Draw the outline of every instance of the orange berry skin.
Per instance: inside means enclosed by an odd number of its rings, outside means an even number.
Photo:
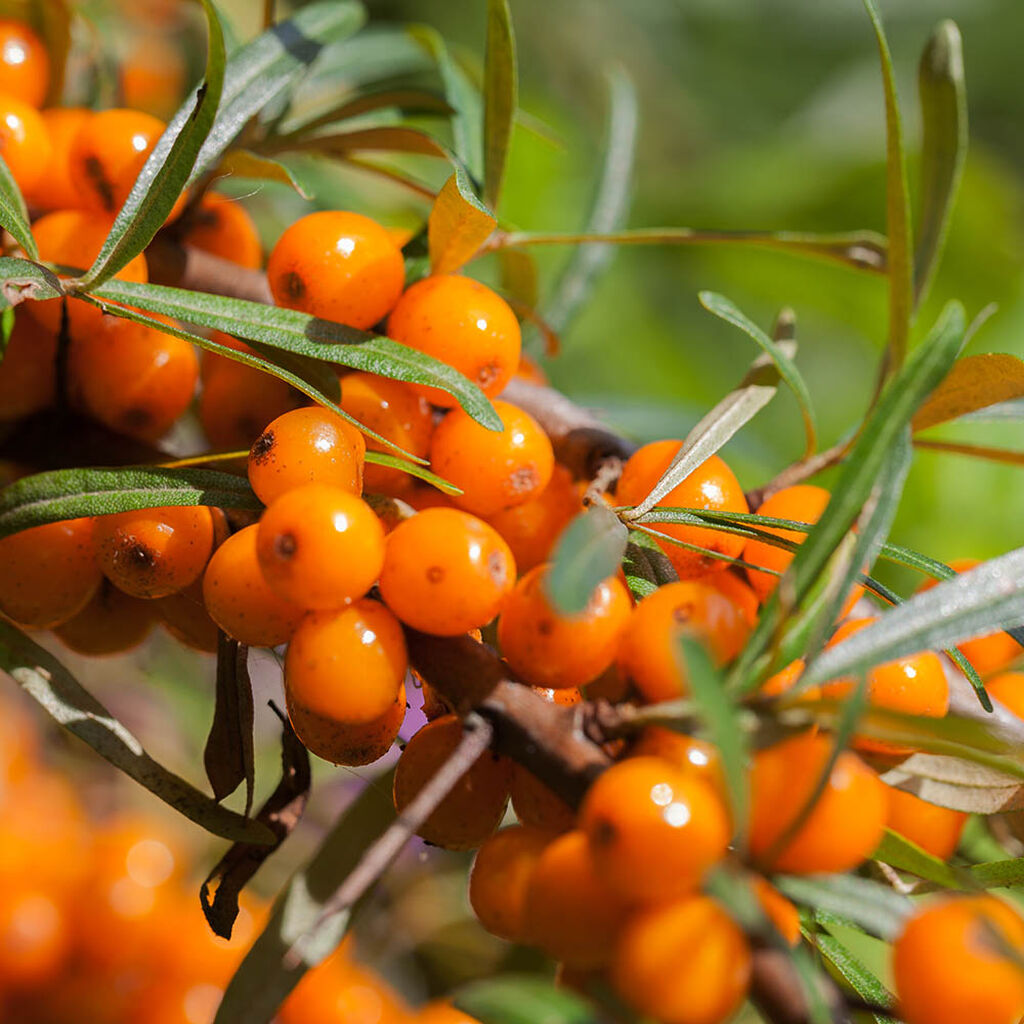
[[[312,483],[331,485],[358,496],[362,490],[365,443],[361,432],[335,413],[317,406],[309,406],[287,412],[272,421],[251,446],[248,463],[248,475],[250,483],[260,500],[269,505],[288,491]]]
[[[420,512],[400,524],[388,535],[387,548],[380,578],[380,590],[385,602],[403,622],[423,632],[444,636],[457,636],[488,623],[499,613],[514,585],[516,564],[503,539],[486,523],[460,510],[438,507]]]
[[[25,190],[25,198],[32,206],[45,211],[76,209],[82,207],[83,201],[78,184],[71,176],[70,151],[74,138],[85,121],[92,116],[92,111],[85,108],[54,107],[39,111],[51,144],[50,157],[45,169],[32,188]]]
[[[269,585],[283,598],[307,609],[324,610],[338,609],[367,593],[380,574],[385,552],[385,535],[383,527],[371,508],[359,497],[331,484],[312,483],[286,491],[262,515],[257,534],[257,549],[260,566]]]
[[[619,937],[611,972],[614,987],[627,1003],[644,1015],[667,1024],[720,1024],[730,1018],[744,1000],[750,980],[752,954],[741,930],[717,904],[707,897],[694,896],[646,909],[631,916]]]
[[[908,792],[890,787],[887,826],[934,856],[947,861],[955,852],[968,818],[967,814],[932,804]]]
[[[526,354],[522,353],[514,376],[535,385],[542,386],[549,386],[550,381],[546,373],[536,360]]]
[[[129,596],[104,579],[87,605],[75,616],[56,628],[55,632],[65,646],[77,653],[92,656],[101,656],[121,653],[135,648],[145,640],[155,622],[152,604]]]
[[[254,524],[241,530],[230,537],[215,551],[208,564],[203,579],[203,598],[208,614],[225,633],[241,643],[256,647],[274,647],[289,640],[304,616],[304,609],[280,597],[267,583],[260,568],[257,553],[258,526]]]
[[[707,575],[702,582],[720,592],[739,608],[751,629],[757,625],[759,614],[759,603],[757,595],[751,587],[732,571],[721,572]]]
[[[202,576],[176,593],[152,601],[153,609],[167,633],[186,646],[201,652],[216,653],[219,645],[219,628],[207,611],[203,597]]]
[[[550,440],[533,417],[510,403],[496,400],[493,405],[503,424],[503,431],[492,431],[480,425],[461,409],[452,409],[442,420],[434,432],[430,449],[431,466],[434,472],[458,486],[463,493],[452,497],[454,505],[480,516],[488,516],[538,496],[550,481],[554,466],[554,455]]]
[[[986,688],[992,698],[998,701],[1019,718],[1024,718],[1024,672],[1005,672],[991,679],[986,682]]]
[[[629,751],[629,756],[652,757],[668,762],[678,769],[707,783],[722,798],[727,791],[719,752],[712,744],[663,726],[646,726]]]
[[[770,697],[780,697],[787,693],[796,685],[806,666],[804,659],[798,658],[767,679],[761,686],[761,693]],[[803,699],[819,699],[821,695],[821,687],[811,687],[799,696]]]
[[[513,810],[521,823],[544,831],[550,834],[556,834],[568,831],[576,826],[576,813],[574,809],[529,770],[518,764],[514,764],[512,770],[510,793]]]
[[[485,840],[476,854],[469,877],[469,901],[481,925],[492,934],[512,942],[520,942],[525,939],[524,906],[529,879],[540,856],[552,839],[551,833],[523,826],[515,826],[499,831]]]
[[[96,538],[101,568],[108,579],[127,594],[141,598],[161,598],[180,591],[200,577],[213,550],[214,528],[210,510],[204,506],[171,506],[145,509],[98,517],[96,521]]]
[[[63,902],[43,886],[30,884],[4,887],[0,892],[0,981],[6,988],[27,990],[58,982],[71,948],[71,936],[67,912]]]
[[[572,830],[552,841],[541,854],[535,865],[527,886],[524,908],[524,935],[550,956],[571,968],[583,970],[601,969],[611,961],[616,940],[626,918],[626,906],[608,887],[597,871],[586,835],[581,830]]]
[[[468,850],[477,848],[496,830],[504,815],[509,793],[510,762],[488,749],[476,760],[416,833],[430,843],[450,850]],[[462,726],[456,715],[445,715],[426,724],[409,741],[396,764],[393,793],[395,806],[400,814],[429,780],[448,759],[461,740]]]
[[[533,685],[557,688],[580,687],[597,678],[613,661],[621,635],[630,615],[631,601],[627,590],[617,577],[611,576],[598,585],[582,613],[574,616],[560,616],[551,606],[543,590],[545,575],[549,567],[545,564],[534,568],[520,579],[509,596],[498,623],[498,638],[504,658],[520,677]]]
[[[195,215],[182,235],[182,243],[250,269],[259,269],[262,264],[262,247],[255,223],[242,203],[216,192],[207,192],[200,201]]]
[[[716,512],[748,512],[748,504],[738,481],[724,460],[712,455],[659,502],[660,506],[691,508]],[[682,441],[662,440],[645,445],[632,455],[625,465],[616,489],[617,504],[634,506],[644,499],[665,472],[681,446]],[[677,540],[702,547],[735,558],[739,557],[744,545],[744,538],[702,527],[658,523],[655,529]],[[668,541],[658,539],[659,543],[682,580],[689,579],[725,570],[728,562],[681,548]]]
[[[0,92],[8,94],[33,107],[40,107],[45,100],[50,81],[50,63],[48,53],[44,43],[27,23],[7,18],[0,20]]]
[[[892,964],[900,1018],[908,1024],[1015,1024],[1024,1014],[1024,971],[999,949],[999,939],[1020,955],[1024,949],[1024,924],[1016,911],[1001,901],[989,896],[951,896],[925,906],[911,918],[894,944]]]
[[[29,315],[18,315],[0,366],[0,421],[16,420],[47,408],[53,404],[56,393],[56,368],[57,340],[55,335],[40,326]]]
[[[617,663],[620,673],[631,679],[646,700],[655,702],[677,698],[689,692],[682,662],[680,637],[689,634],[705,644],[719,665],[734,659],[745,643],[750,632],[749,622],[742,609],[716,589],[700,581],[682,581],[664,585],[638,603],[632,612],[621,637],[617,655]]]
[[[848,751],[840,753],[824,791],[793,837],[778,851],[773,850],[812,795],[831,754],[832,740],[823,734],[803,733],[756,753],[751,778],[751,815],[749,839],[751,853],[764,869],[798,874],[842,872],[856,867],[874,851],[883,834],[888,812],[888,788],[856,755]]]
[[[494,397],[502,392],[518,366],[521,346],[521,333],[518,321],[508,304],[492,290],[470,278],[457,275],[434,275],[417,282],[404,292],[388,319],[387,332],[390,337],[450,365],[480,387],[487,396]],[[433,405],[452,409],[457,403],[452,395],[438,388],[416,385]]]
[[[51,159],[52,149],[45,124],[37,110],[32,106],[5,92],[0,91],[0,153],[7,165],[12,177],[22,190],[31,190],[39,182]]]
[[[801,936],[801,927],[799,913],[795,906],[762,876],[753,876],[752,883],[754,893],[762,911],[779,934],[793,948],[799,944]]]
[[[167,432],[191,404],[198,379],[199,365],[195,351],[189,342],[147,326],[112,316],[104,316],[95,329],[75,338],[70,349],[69,363],[70,387],[89,414],[115,431],[146,440],[156,440]],[[162,323],[173,324],[168,318],[155,315]]]
[[[357,372],[345,375],[341,381],[341,408],[363,425],[391,441],[411,454],[423,458],[427,456],[434,427],[432,410],[426,400],[408,384],[367,373]],[[364,485],[367,491],[396,495],[403,494],[413,486],[414,478],[402,471],[368,463],[364,469]],[[381,443],[367,438],[366,449],[378,452],[388,452]]]
[[[285,665],[285,683],[289,706],[299,706],[324,718],[350,724],[365,724],[381,717],[394,704],[408,667],[406,648],[401,627],[391,612],[377,601],[361,599],[338,611],[310,613],[302,620],[289,643]]]
[[[92,518],[80,518],[39,526],[0,539],[0,612],[18,624],[29,627],[45,629],[60,625],[77,615],[87,604],[100,584],[101,577],[96,555],[97,539]]]
[[[276,304],[363,330],[370,328],[388,314],[398,300],[404,283],[404,264],[401,252],[383,227],[364,215],[345,211],[321,211],[300,218],[283,233],[270,253],[267,266],[268,281]]]
[[[580,809],[579,826],[587,835],[597,872],[622,899],[630,903],[653,904],[695,892],[707,870],[724,856],[731,836],[730,821],[721,800],[707,782],[660,759],[651,757],[631,757],[612,766],[600,775],[589,788]]]

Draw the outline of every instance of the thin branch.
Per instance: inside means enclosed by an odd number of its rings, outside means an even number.
[[[177,243],[166,237],[158,237],[145,249],[151,283],[269,304],[273,304],[273,299],[266,276],[261,271],[248,269],[194,247]]]
[[[777,476],[761,487],[747,492],[746,496],[750,509],[756,509],[769,497],[781,490],[796,485],[841,462],[850,447],[852,440],[844,440],[823,451],[802,459],[783,470]]]

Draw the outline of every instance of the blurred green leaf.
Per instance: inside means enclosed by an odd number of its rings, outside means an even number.
[[[420,129],[402,125],[386,125],[291,139],[286,138],[265,147],[265,152],[291,151],[295,152],[314,153],[325,156],[347,156],[353,153],[368,152],[379,152],[413,154],[439,158],[457,165],[457,158],[434,136]]]
[[[890,1007],[894,1005],[894,998],[885,987],[849,949],[833,935],[822,932],[814,935],[814,944],[824,959],[831,964],[858,996],[869,1004],[881,1007]],[[877,1024],[898,1024],[894,1017],[873,1012],[868,1015]]]
[[[854,875],[778,876],[773,881],[783,893],[799,904],[826,911],[852,922],[869,933],[887,940],[893,939],[900,933],[907,918],[913,913],[914,905],[910,900],[887,885]]]
[[[949,373],[932,393],[914,416],[912,426],[914,431],[921,431],[1002,402],[1024,397],[1024,361],[1013,355],[998,353],[986,353],[962,357],[954,364]]]
[[[31,4],[31,22],[43,40],[49,57],[49,80],[46,99],[46,106],[60,106],[63,97],[68,55],[71,48],[72,38],[71,24],[72,12],[66,0],[39,0]]]
[[[949,454],[957,454],[972,458],[1015,466],[1024,466],[1024,451],[1019,451],[993,447],[934,440],[915,439],[915,447],[922,449]]]
[[[508,152],[518,100],[518,73],[514,30],[508,0],[488,0],[488,9],[484,77],[484,180],[483,197],[488,206],[496,210],[507,163]]]
[[[456,990],[452,997],[455,1006],[482,1024],[596,1024],[601,1020],[593,1005],[569,989],[558,987],[551,981],[534,975],[503,975],[470,983]]]
[[[7,230],[28,256],[34,260],[38,259],[38,250],[30,228],[27,209],[20,189],[1,154],[0,157],[0,227]],[[0,278],[0,283],[5,284],[4,279]]]
[[[426,113],[449,114],[454,112],[444,98],[433,92],[422,89],[400,88],[379,88],[359,93],[349,97],[307,122],[303,122],[299,130],[302,134],[345,120],[376,111],[393,109],[406,113]]]
[[[217,166],[216,173],[239,178],[269,181],[285,185],[291,188],[303,199],[313,198],[295,177],[292,171],[281,162],[245,149],[234,148],[225,153]]]
[[[935,883],[947,889],[959,889],[964,887],[964,872],[958,868],[952,868],[944,861],[925,851],[915,843],[891,829],[887,829],[882,841],[874,853],[873,858],[901,871],[905,871],[918,877]]]
[[[433,274],[448,274],[456,271],[472,258],[497,225],[496,217],[476,196],[465,172],[457,168],[440,191],[430,213],[428,223],[428,236],[431,270]]]
[[[449,495],[463,494],[463,490],[423,466],[393,455],[368,450],[365,454],[365,463],[384,466],[402,471],[428,483]]]
[[[628,531],[615,514],[599,502],[577,516],[563,532],[556,546],[549,571],[545,574],[544,589],[553,606],[563,615],[577,615],[585,609],[597,586],[616,571],[626,550]]]
[[[64,294],[61,282],[53,272],[44,267],[29,260],[11,257],[0,257],[0,308],[10,308],[27,299],[45,300],[58,297]]]
[[[12,306],[4,306],[0,315],[0,362],[6,354],[15,323],[15,314]]]

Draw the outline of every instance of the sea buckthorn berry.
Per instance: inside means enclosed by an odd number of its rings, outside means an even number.
[[[779,934],[791,946],[799,945],[801,935],[801,928],[799,912],[795,906],[762,876],[753,876],[752,882],[754,893],[762,911]]]
[[[307,609],[324,610],[338,609],[367,593],[380,575],[385,553],[385,536],[383,527],[371,508],[356,495],[331,484],[311,483],[288,491],[275,500],[262,516],[257,537],[257,549],[260,565],[268,583],[281,597]]]
[[[71,948],[71,931],[66,910],[61,900],[43,886],[30,884],[17,886],[5,885],[0,891],[0,980],[7,990],[28,989],[58,982]]]
[[[368,373],[356,372],[342,377],[340,406],[358,422],[391,441],[410,454],[422,458],[427,456],[434,426],[433,413],[425,399],[408,384]],[[403,471],[367,463],[364,469],[364,486],[367,491],[389,494],[403,494],[413,486],[415,479]],[[366,439],[367,450],[394,454],[377,441]]]
[[[1011,712],[1019,718],[1024,719],[1024,672],[1006,672],[988,680],[986,684],[986,688],[991,697],[998,701]]]
[[[414,1016],[416,1024],[480,1024],[477,1018],[471,1016],[458,1009],[446,1001],[435,1001],[419,1009]]]
[[[413,284],[401,297],[388,319],[387,332],[390,337],[450,365],[480,387],[487,396],[494,397],[503,391],[519,363],[522,333],[515,315],[504,299],[482,284],[470,278],[457,275],[433,275]],[[457,405],[454,396],[438,388],[416,385],[431,403],[445,409]]]
[[[0,611],[19,625],[37,628],[51,628],[70,620],[85,607],[100,584],[101,576],[97,563],[94,521],[86,517],[39,526],[0,539]]]
[[[31,190],[38,183],[51,158],[52,150],[45,124],[35,108],[11,95],[0,91],[0,153],[7,165],[11,175],[22,190]]]
[[[932,804],[908,792],[890,787],[887,826],[891,829],[939,859],[948,860],[955,851],[968,818],[967,814]]]
[[[141,598],[162,598],[181,590],[200,577],[212,552],[214,539],[214,525],[210,510],[204,506],[172,506],[145,509],[98,517],[96,521],[96,537],[101,568],[108,579],[129,595]]]
[[[153,601],[153,609],[165,630],[179,642],[192,649],[207,653],[216,653],[219,645],[219,628],[207,611],[203,596],[203,579],[201,575],[195,581],[176,593]]]
[[[631,607],[628,591],[616,576],[610,576],[596,587],[583,612],[572,616],[559,615],[552,607],[544,591],[544,582],[549,566],[545,564],[534,568],[520,579],[509,596],[498,623],[498,637],[503,656],[522,679],[536,686],[559,688],[583,686],[599,676],[613,662],[622,632],[629,618]]]
[[[517,367],[514,376],[529,383],[541,386],[548,386],[550,382],[548,376],[538,362],[526,353],[522,353]]]
[[[712,455],[657,503],[661,506],[691,508],[713,512],[748,512],[748,506],[742,489],[728,465],[718,456]],[[682,445],[682,441],[664,440],[647,444],[634,453],[626,463],[616,489],[616,499],[619,504],[633,506],[645,498],[665,472]],[[704,527],[657,523],[656,530],[678,541],[708,549],[732,558],[738,558],[743,548],[744,538]],[[728,561],[682,548],[668,541],[656,538],[682,580],[689,579],[726,569]]]
[[[798,658],[770,677],[761,685],[761,693],[769,697],[781,697],[789,692],[796,685],[806,666],[804,659]],[[821,695],[820,687],[815,686],[802,691],[798,699],[809,700],[820,699]]]
[[[66,647],[80,654],[98,656],[121,653],[137,647],[146,638],[155,622],[153,603],[128,596],[104,578],[91,600],[77,615],[56,628],[55,632]]]
[[[732,571],[726,571],[719,573],[712,573],[703,578],[702,582],[720,592],[741,610],[749,625],[753,629],[757,624],[759,616],[759,603],[757,595],[751,587]]]
[[[33,187],[24,190],[26,199],[32,206],[45,211],[76,209],[84,205],[78,183],[72,178],[70,163],[70,148],[78,131],[86,120],[92,116],[92,112],[85,108],[56,107],[39,111],[51,143],[50,157],[44,170]]]
[[[631,757],[604,771],[590,786],[580,810],[579,824],[588,838],[596,869],[608,885],[630,904],[664,902],[697,890],[706,871],[724,856],[731,836],[729,819],[719,795],[700,778],[656,757]]]
[[[167,432],[191,404],[198,378],[199,363],[190,342],[153,328],[122,318],[103,316],[95,329],[76,337],[70,347],[69,376],[71,390],[89,414],[115,431],[146,440],[156,440]],[[170,318],[152,315],[163,324],[172,325]]]
[[[475,914],[483,927],[492,934],[512,942],[522,942],[526,937],[524,922],[524,906],[529,879],[542,852],[552,840],[551,833],[538,829],[515,825],[500,831],[486,839],[477,852],[469,877],[469,900]]]
[[[441,508],[431,508],[417,514],[397,526],[388,537],[386,554],[380,578],[380,588],[384,601],[404,623],[424,632],[444,636],[456,636],[488,623],[499,613],[515,582],[515,564],[509,548],[495,530],[482,521],[460,510]]]
[[[226,540],[213,554],[203,578],[203,598],[208,614],[228,635],[241,643],[256,647],[275,647],[290,638],[304,615],[304,609],[280,597],[267,583],[260,568],[257,553],[258,526],[254,524],[239,531]]]
[[[615,943],[626,917],[626,906],[607,886],[597,871],[587,838],[582,831],[573,830],[552,841],[541,854],[531,874],[527,887],[524,905],[523,927],[527,939],[553,958],[572,968],[586,970],[602,968],[610,962]]]
[[[707,783],[720,797],[724,797],[727,791],[720,755],[716,747],[710,743],[662,726],[646,726],[629,751],[629,755],[637,757],[653,757],[668,762],[685,773],[691,774]]]
[[[380,718],[394,703],[405,676],[408,664],[402,627],[389,610],[377,601],[362,599],[338,611],[308,613],[296,629],[288,646],[285,665],[285,684],[289,707],[298,706],[325,719],[349,724],[364,724]]]
[[[510,789],[512,807],[518,820],[524,825],[540,829],[550,834],[556,834],[568,831],[576,826],[576,812],[569,804],[525,767],[515,763],[512,770]]]
[[[682,581],[661,586],[633,609],[622,635],[616,656],[620,673],[631,679],[646,700],[653,702],[673,699],[685,695],[688,689],[680,644],[682,636],[691,636],[705,644],[717,663],[724,664],[737,656],[750,632],[749,623],[741,608],[716,589],[699,581]]]
[[[476,849],[498,827],[504,814],[509,794],[510,764],[506,759],[488,750],[475,761],[419,829],[417,834],[432,844],[454,850]],[[426,724],[408,742],[397,763],[394,778],[394,802],[400,814],[429,780],[446,762],[462,739],[462,724],[455,715],[447,715]]]
[[[28,315],[17,315],[0,367],[0,421],[16,420],[47,408],[53,404],[56,393],[56,367],[57,339],[53,333],[44,329]]]
[[[550,440],[533,417],[510,403],[495,401],[493,405],[503,424],[502,431],[492,431],[481,425],[461,409],[453,409],[442,420],[434,432],[430,449],[431,466],[434,472],[459,487],[464,492],[451,498],[457,506],[480,516],[488,516],[538,496],[550,481],[554,466],[554,456]]]
[[[300,218],[282,234],[269,256],[267,267],[268,281],[276,304],[359,329],[370,328],[388,314],[398,300],[404,283],[404,264],[401,252],[381,225],[360,214],[344,211],[321,211]]]
[[[251,269],[259,269],[262,263],[262,247],[255,223],[243,204],[227,196],[214,192],[208,192],[202,197],[194,214],[182,234],[182,242],[223,259]]]
[[[362,490],[362,473],[365,454],[365,442],[360,431],[337,414],[316,405],[289,411],[270,423],[252,445],[248,461],[248,475],[250,483],[260,500],[268,505],[287,492],[301,486],[314,483],[331,485],[358,496]]]
[[[693,896],[646,909],[631,916],[619,937],[611,970],[613,985],[623,999],[642,1014],[667,1024],[721,1024],[732,1016],[745,998],[751,974],[751,953],[743,932],[717,904],[707,897]]]
[[[801,874],[842,872],[856,867],[871,854],[883,836],[888,810],[888,788],[855,754],[844,750],[833,765],[826,787],[809,813],[802,815],[806,804],[811,799],[832,754],[832,739],[822,734],[804,733],[762,750],[755,756],[751,780],[750,850],[764,869]],[[790,838],[785,838],[800,817],[804,818]]]
[[[33,107],[40,107],[45,99],[50,83],[50,63],[47,50],[43,42],[27,23],[7,18],[0,20],[0,92],[6,93]]]
[[[1019,958],[1024,952],[1024,922],[1013,908],[991,896],[956,896],[943,898],[917,911],[894,943],[892,965],[900,1019],[910,1024],[1015,1024],[1024,1014],[1024,972],[1002,947],[1008,947]]]

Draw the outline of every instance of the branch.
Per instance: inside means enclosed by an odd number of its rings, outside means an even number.
[[[273,299],[265,274],[261,271],[249,269],[191,246],[182,244],[164,236],[157,236],[145,250],[151,283],[252,301],[273,305]]]

